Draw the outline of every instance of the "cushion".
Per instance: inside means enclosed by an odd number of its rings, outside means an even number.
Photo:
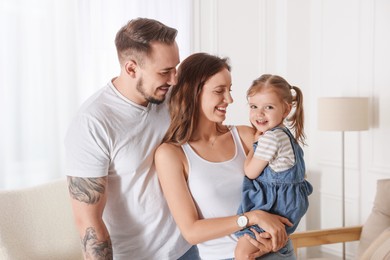
[[[374,241],[365,251],[360,259],[361,260],[375,260],[379,259],[383,260],[386,259],[390,259],[390,227],[389,227],[381,233],[379,237],[377,237]]]
[[[363,226],[362,232],[358,249],[358,256],[360,259],[366,250],[374,240],[380,236],[382,232],[390,226],[390,205],[389,201],[390,195],[390,179],[381,179],[377,181],[377,188],[376,195],[374,201],[373,209],[368,218]]]
[[[39,259],[62,260],[67,259],[71,260],[76,259],[83,259],[82,251],[80,245],[80,240],[72,213],[66,179],[62,179],[48,182],[43,184],[27,188],[11,190],[0,190],[0,259]]]

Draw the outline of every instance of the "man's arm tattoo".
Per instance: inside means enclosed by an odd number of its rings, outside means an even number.
[[[75,199],[81,202],[84,202],[88,204],[93,204],[97,203],[100,199],[101,195],[105,193],[106,178],[85,178],[68,176],[68,187],[70,195]]]
[[[82,238],[82,243],[83,249],[86,259],[91,259],[108,260],[113,259],[112,245],[109,237],[106,241],[98,241],[95,229],[92,227],[88,227],[86,231],[84,238]]]

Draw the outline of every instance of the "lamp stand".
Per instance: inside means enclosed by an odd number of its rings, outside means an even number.
[[[342,179],[341,183],[342,189],[342,227],[345,227],[345,142],[344,131],[341,131],[342,147],[342,152],[341,150],[342,156],[341,162],[342,172]],[[342,243],[342,248],[343,260],[347,259],[346,258],[346,251],[345,242]]]
[[[318,126],[319,130],[341,132],[342,145],[341,150],[341,199],[342,206],[341,210],[342,218],[342,227],[344,228],[346,224],[346,198],[345,171],[345,140],[344,136],[346,131],[357,131],[368,130],[370,126],[369,117],[369,97],[324,97],[318,99]],[[342,259],[346,260],[346,244],[344,241],[342,249]]]

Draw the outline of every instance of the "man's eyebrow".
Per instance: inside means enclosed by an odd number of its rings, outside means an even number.
[[[161,69],[163,71],[167,71],[177,68],[175,67],[170,67]]]

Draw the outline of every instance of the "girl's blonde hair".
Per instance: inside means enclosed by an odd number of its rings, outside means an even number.
[[[293,130],[295,134],[295,139],[303,145],[306,145],[305,141],[306,137],[304,131],[304,119],[303,100],[303,96],[302,92],[299,88],[295,86],[291,86],[282,76],[268,74],[264,74],[253,81],[252,85],[250,87],[247,91],[247,97],[250,97],[261,91],[265,89],[271,89],[275,91],[284,103],[285,102],[292,106],[292,110],[289,115],[286,119],[286,126]]]

